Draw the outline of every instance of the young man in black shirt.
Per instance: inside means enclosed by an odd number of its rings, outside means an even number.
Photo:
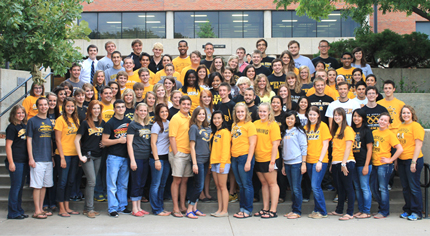
[[[267,76],[269,76],[271,74],[271,70],[261,64],[262,60],[262,55],[261,51],[255,49],[252,55],[252,63],[255,68],[255,73],[256,77],[258,74],[264,74]]]
[[[324,62],[326,70],[332,68],[336,69],[340,68],[339,62],[334,58],[333,57],[329,57],[328,52],[330,48],[329,42],[326,40],[321,40],[318,47],[320,54],[321,55],[317,57],[313,59],[312,58],[312,62],[315,66],[316,62],[320,61]]]
[[[124,214],[129,214],[132,212],[125,207],[128,205],[127,198],[127,189],[129,177],[128,155],[126,143],[126,136],[128,127],[130,120],[124,116],[126,108],[124,100],[118,99],[113,104],[115,113],[113,117],[107,122],[104,128],[102,138],[102,144],[108,148],[108,155],[106,163],[107,167],[107,177],[106,175],[108,202],[108,211],[111,217],[118,217],[118,212]]]
[[[284,84],[286,80],[286,77],[284,73],[283,72],[283,64],[282,60],[277,58],[272,61],[272,68],[274,73],[269,75],[268,78],[271,87],[275,94],[278,94],[278,92],[280,85]]]
[[[268,44],[266,40],[264,39],[259,39],[256,44],[256,48],[262,53],[262,57],[261,64],[265,67],[269,69],[271,72],[272,61],[276,58],[271,57],[268,57],[266,54],[266,50],[268,46]]]
[[[368,126],[372,131],[378,129],[379,125],[378,121],[379,121],[380,114],[384,112],[388,112],[388,110],[383,106],[376,103],[376,100],[379,94],[377,88],[373,86],[368,86],[365,91],[368,102],[367,103],[362,109],[364,110],[367,116],[367,120]]]
[[[328,121],[328,117],[325,116],[328,107],[330,103],[334,101],[332,97],[329,96],[324,93],[325,87],[326,86],[325,81],[321,77],[317,77],[313,82],[315,90],[315,94],[312,95],[308,97],[309,103],[310,101],[310,106],[316,106],[319,108],[320,112],[321,121],[325,122],[328,126],[329,125]]]
[[[128,57],[132,58],[134,62],[134,66],[133,71],[137,70],[141,68],[141,64],[139,58],[140,60],[140,55],[142,51],[142,41],[138,39],[132,41],[132,48],[133,52],[131,52],[131,53]]]
[[[227,124],[228,129],[231,130],[232,125],[233,121],[233,109],[236,103],[231,100],[230,101],[229,95],[231,91],[231,87],[228,83],[224,82],[220,84],[219,90],[219,94],[221,98],[221,102],[220,102],[215,106],[215,110],[219,110],[223,112],[224,117]]]
[[[245,91],[244,95],[244,99],[249,111],[253,122],[260,119],[258,113],[258,107],[256,106],[254,101],[256,96],[255,93],[255,91],[251,88],[247,88]]]
[[[214,59],[213,55],[214,53],[214,47],[212,43],[208,42],[209,43],[206,43],[204,47],[204,51],[206,56],[205,59],[200,62],[200,64],[202,64],[206,66],[209,69],[212,64],[212,63]]]

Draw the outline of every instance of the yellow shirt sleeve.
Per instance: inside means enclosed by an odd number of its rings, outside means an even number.
[[[223,168],[225,167],[225,164],[230,163],[230,159],[231,143],[231,136],[230,132],[226,129],[223,129],[222,132],[222,147],[221,158],[220,167]]]

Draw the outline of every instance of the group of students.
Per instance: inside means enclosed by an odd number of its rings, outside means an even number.
[[[113,218],[125,213],[140,217],[150,213],[141,208],[141,202],[145,201],[145,186],[149,185],[149,201],[154,215],[196,218],[207,215],[197,209],[198,200],[210,198],[209,189],[211,173],[217,189],[218,210],[210,214],[215,217],[228,217],[228,203],[236,198],[236,182],[239,188],[240,209],[233,217],[247,218],[253,215],[265,218],[277,218],[277,204],[285,200],[285,193],[288,183],[292,192],[292,211],[284,216],[290,219],[300,218],[304,191],[307,186],[314,194],[315,209],[308,217],[318,219],[333,215],[340,216],[340,220],[371,217],[370,209],[372,197],[379,202],[379,209],[374,218],[386,218],[389,214],[388,182],[394,167],[398,172],[403,188],[405,203],[401,217],[416,220],[422,218],[422,199],[419,180],[423,164],[422,145],[425,131],[417,121],[415,109],[394,98],[395,85],[393,81],[384,81],[385,98],[381,99],[376,86],[376,78],[365,64],[363,70],[351,67],[352,57],[357,64],[364,61],[362,50],[342,54],[343,67],[335,70],[338,61],[327,56],[329,44],[323,39],[319,46],[321,56],[313,63],[307,58],[298,54],[299,42],[291,41],[278,60],[265,56],[267,42],[260,38],[252,55],[252,65],[244,65],[245,48],[239,48],[237,55],[231,56],[226,67],[221,57],[201,61],[201,52],[193,51],[188,57],[186,41],[180,41],[178,47],[180,56],[174,60],[168,55],[159,55],[162,69],[155,63],[156,75],[148,68],[162,48],[159,43],[154,45],[154,58],[143,52],[139,55],[140,67],[136,69],[135,56],[126,57],[122,66],[121,54],[108,41],[106,48],[111,57],[112,66],[104,70],[95,70],[102,63],[110,65],[104,57],[95,68],[94,63],[74,64],[70,70],[70,78],[50,92],[44,94],[44,85],[32,84],[30,96],[12,109],[6,134],[6,162],[11,178],[8,212],[8,219],[23,219],[28,217],[21,208],[22,190],[30,166],[30,187],[34,188],[33,195],[35,210],[32,218],[45,219],[54,213],[46,209],[58,206],[58,215],[64,218],[81,213],[70,208],[69,201],[80,184],[83,170],[86,177],[84,214],[93,219],[101,213],[94,211],[94,199],[99,200],[107,194],[108,212]],[[329,171],[338,194],[338,203],[335,211],[327,212],[322,185],[324,179],[330,179]],[[173,211],[165,210],[163,204],[165,190],[169,190],[173,201]],[[253,203],[261,191],[264,208],[254,213]],[[206,55],[213,53],[213,45],[209,43],[204,46]],[[92,84],[81,80],[83,74],[89,73]],[[359,212],[353,213],[355,198],[358,202]],[[94,57],[94,47],[90,46],[87,53]],[[127,209],[129,199],[132,203],[132,210]],[[345,215],[343,209],[346,200],[348,205]],[[184,68],[177,72],[178,65]]]

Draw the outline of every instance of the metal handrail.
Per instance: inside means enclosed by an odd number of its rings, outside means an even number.
[[[14,106],[18,103],[30,93],[30,91],[25,91],[25,94],[18,99],[12,104],[2,112],[1,111],[0,117],[1,117],[5,114]],[[52,72],[48,73],[44,78],[45,79],[49,76],[53,74]],[[29,80],[31,78],[30,76]]]
[[[2,102],[8,97],[21,87],[27,83],[32,77],[32,75],[16,87],[2,98],[0,99],[0,103]],[[40,71],[44,68],[43,66],[39,68],[39,72]]]
[[[424,218],[428,218],[428,207],[429,203],[428,194],[428,190],[430,186],[430,166],[428,163],[424,163],[424,179],[425,183],[423,185],[421,182],[421,187],[425,188],[425,197],[424,210],[424,214],[425,212]]]

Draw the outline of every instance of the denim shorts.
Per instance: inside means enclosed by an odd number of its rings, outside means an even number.
[[[230,169],[231,165],[230,163],[226,164],[225,163],[224,172],[220,173],[220,163],[216,163],[218,164],[212,164],[211,167],[211,171],[219,174],[228,174]]]

